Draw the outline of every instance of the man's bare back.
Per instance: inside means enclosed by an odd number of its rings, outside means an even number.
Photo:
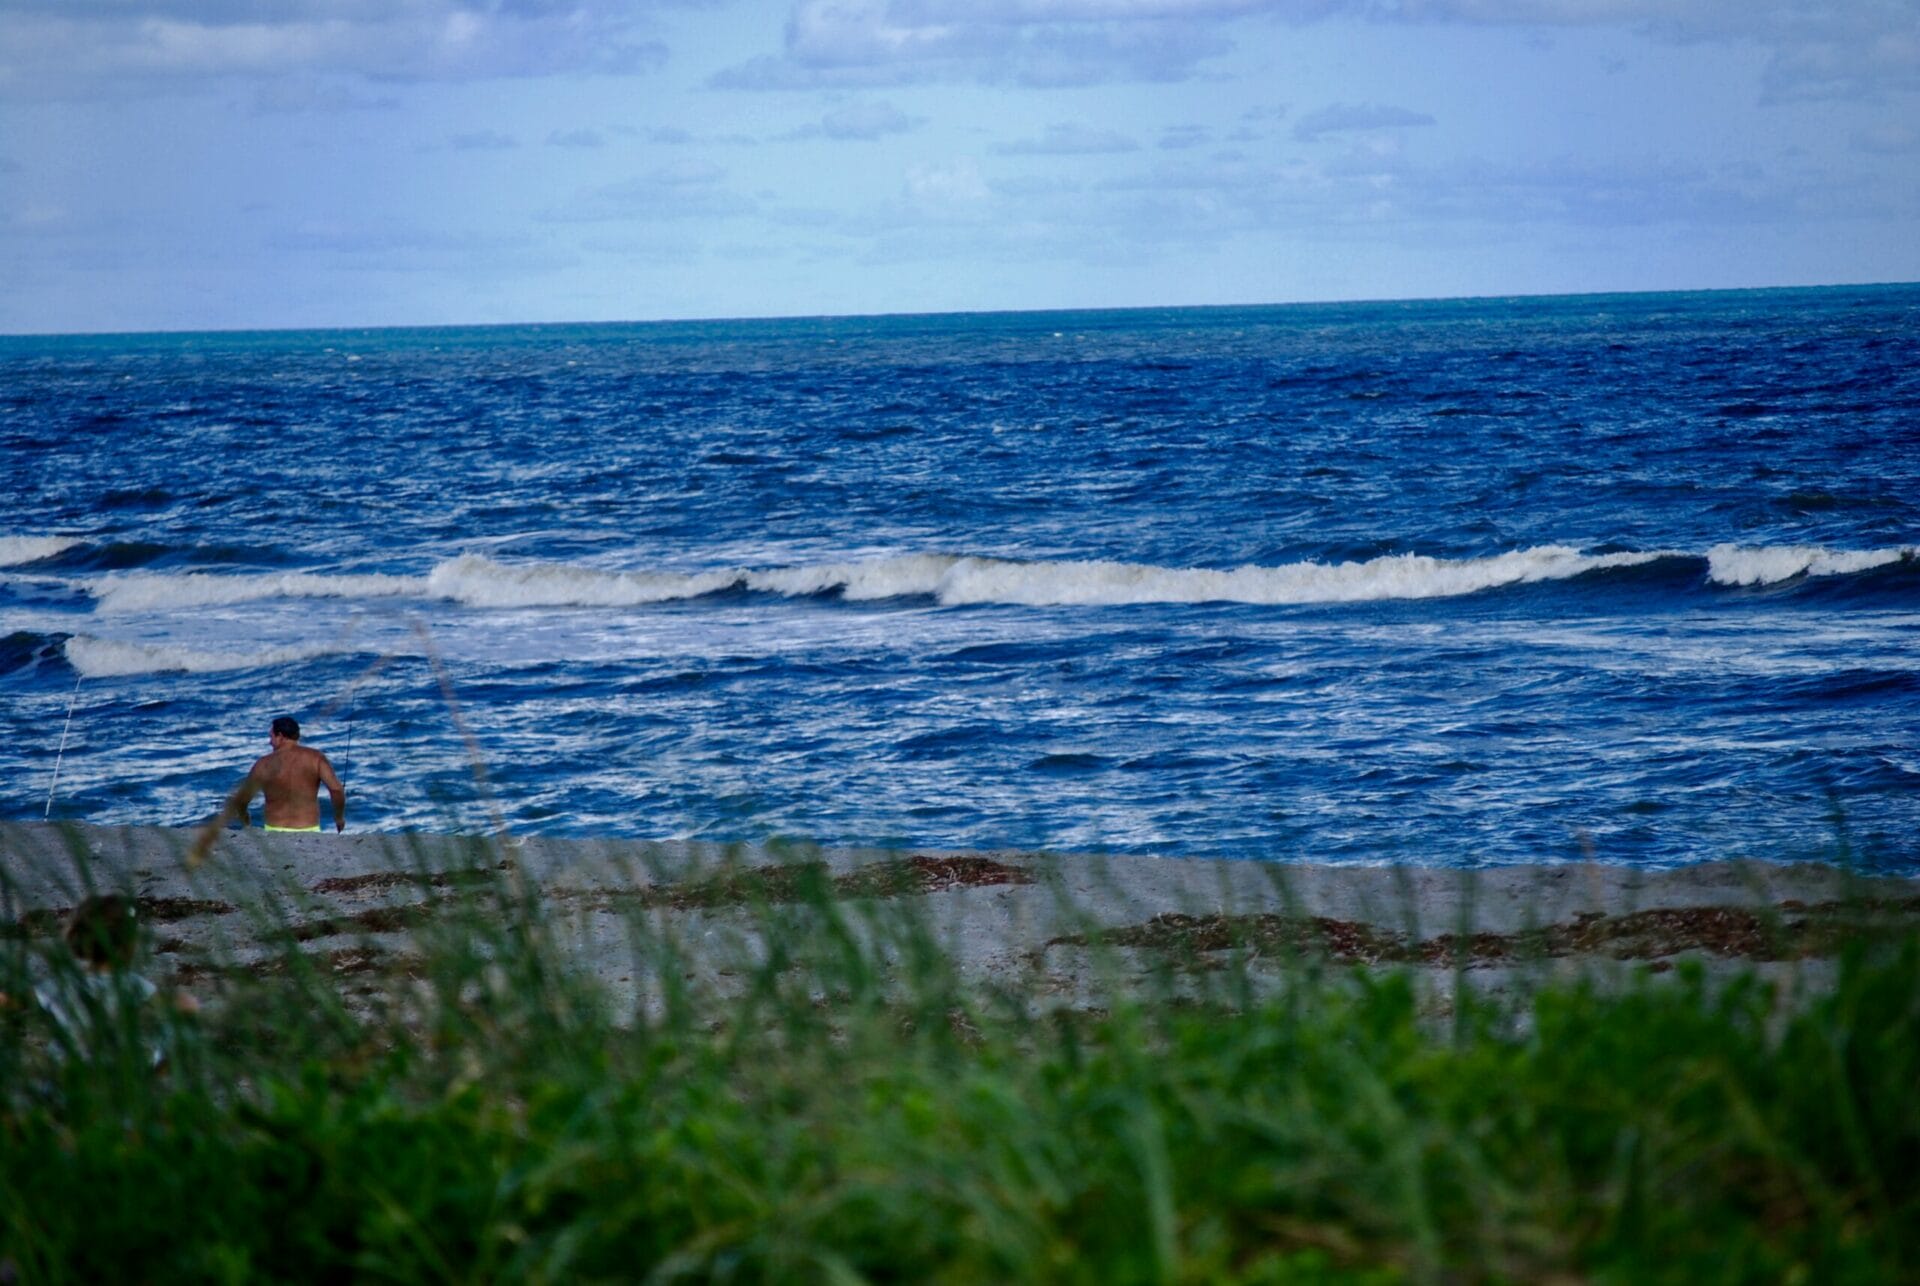
[[[230,800],[225,814],[247,824],[247,810],[254,793],[264,794],[264,822],[269,829],[314,830],[319,826],[318,788],[324,784],[331,796],[336,832],[344,830],[346,793],[325,754],[299,744],[298,725],[289,718],[277,719],[269,736],[274,750],[257,760]]]
[[[256,761],[249,774],[265,796],[264,819],[267,826],[292,829],[316,828],[319,824],[318,789],[324,782],[335,802],[336,830],[344,830],[344,791],[326,755],[290,742]]]

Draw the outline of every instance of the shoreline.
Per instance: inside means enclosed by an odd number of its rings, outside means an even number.
[[[724,975],[726,952],[752,951],[752,915],[814,897],[917,915],[961,973],[988,982],[1020,980],[1068,1003],[1090,1003],[1100,984],[1132,983],[1237,959],[1280,966],[1306,953],[1334,964],[1410,966],[1442,993],[1462,981],[1498,989],[1518,970],[1666,972],[1692,959],[1714,974],[1750,969],[1798,988],[1820,986],[1841,946],[1862,927],[1920,928],[1920,877],[1866,876],[1824,863],[1718,862],[1655,871],[1587,863],[1479,868],[1294,865],[1211,859],[1131,857],[1081,858],[1012,850],[828,849],[809,846],[369,833],[302,835],[225,831],[199,870],[184,866],[196,829],[0,821],[0,868],[6,872],[5,928],[15,936],[49,936],[86,885],[133,894],[152,926],[155,969],[191,982],[215,977],[219,969],[264,967],[286,931],[342,974],[396,967],[440,891],[471,877],[533,883],[575,963],[622,991],[639,992],[626,917],[644,915]],[[241,912],[269,907],[299,917],[272,946],[272,923]]]

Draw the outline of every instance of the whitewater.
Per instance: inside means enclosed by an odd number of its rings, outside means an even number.
[[[945,605],[1110,606],[1153,603],[1309,604],[1446,597],[1669,560],[1705,562],[1707,583],[1719,585],[1773,585],[1800,577],[1837,576],[1874,570],[1920,557],[1914,548],[1838,552],[1814,546],[1755,548],[1720,545],[1696,557],[1677,551],[1589,555],[1565,546],[1540,547],[1481,559],[1446,560],[1411,554],[1329,565],[1310,561],[1281,567],[1171,568],[1107,562],[1037,562],[923,553],[870,562],[764,569],[731,568],[697,572],[610,569],[554,563],[511,564],[473,553],[439,562],[421,578],[393,575],[129,573],[60,584],[94,599],[101,613],[167,611],[286,598],[436,599],[478,608],[631,607],[742,590],[787,596],[837,594],[851,602],[925,596]],[[54,538],[18,538],[22,548],[72,547]]]
[[[1463,865],[1580,859],[1656,865],[1738,856],[1920,868],[1920,289],[1888,288],[1228,309],[235,335],[0,339],[0,751],[0,815],[188,824],[209,812],[279,713],[295,713],[349,774],[355,826],[684,837]]]

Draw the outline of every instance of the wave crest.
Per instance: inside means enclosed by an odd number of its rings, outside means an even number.
[[[837,592],[848,601],[877,601],[889,598],[940,595],[959,566],[993,561],[938,554],[915,554],[863,563],[838,563],[745,573],[742,583],[749,589],[789,596],[806,596]]]
[[[947,606],[1001,605],[1038,607],[1226,603],[1279,606],[1453,597],[1696,556],[1676,550],[1587,554],[1570,546],[1546,545],[1484,557],[1451,559],[1400,553],[1362,561],[1295,563],[1227,569],[1187,568],[1110,561],[1026,560],[925,553],[872,560],[763,569],[723,568],[700,571],[610,570],[558,562],[508,563],[473,552],[440,562],[425,575],[282,573],[255,575],[135,572],[109,576],[90,586],[103,613],[180,610],[281,598],[415,598],[448,601],[479,609],[628,608],[691,599],[735,589],[791,597],[837,594],[852,602],[928,596]],[[1794,578],[1864,572],[1920,556],[1917,550],[1832,551],[1818,546],[1745,547],[1722,543],[1707,553],[1707,581],[1724,587],[1772,584]]]
[[[277,598],[357,598],[419,595],[425,583],[419,578],[381,574],[331,575],[311,573],[280,573],[261,576],[196,573],[133,573],[107,577],[91,588],[102,612],[119,613],[228,605]]]
[[[1597,570],[1642,564],[1667,556],[1661,553],[1586,555],[1565,546],[1546,546],[1483,558],[1451,560],[1411,554],[1385,556],[1367,561],[1327,564],[1309,561],[1272,567],[1248,566],[1230,570],[1187,569],[1109,562],[1021,563],[974,559],[960,559],[935,591],[941,602],[951,605],[1001,603],[1035,606],[1229,602],[1257,605],[1294,605],[1461,596],[1508,585],[1569,578]]]
[[[1459,596],[1510,584],[1570,578],[1595,570],[1643,564],[1670,556],[1664,552],[1587,555],[1569,547],[1547,546],[1485,558],[1450,560],[1408,554],[1340,565],[1306,562],[1274,567],[1249,566],[1231,570],[1188,569],[1102,561],[1027,561],[918,553],[866,563],[839,563],[754,571],[730,569],[693,574],[600,571],[558,563],[505,564],[471,554],[437,566],[427,580],[432,593],[474,606],[625,606],[689,598],[735,588],[792,597],[836,593],[853,602],[929,595],[944,605],[1090,606],[1223,602],[1277,605]]]
[[[269,649],[250,654],[207,653],[174,646],[130,643],[78,635],[67,638],[63,650],[69,664],[81,675],[91,678],[115,677],[170,672],[209,673],[253,669],[302,662],[323,656],[338,654],[341,649],[330,645],[312,645]]]
[[[423,586],[428,594],[475,607],[504,608],[571,606],[624,607],[696,597],[730,588],[742,580],[743,572],[723,571],[690,574],[644,571],[607,571],[559,563],[504,564],[478,554],[466,554],[433,567]]]
[[[1820,546],[1741,547],[1730,543],[1717,545],[1708,552],[1710,582],[1733,586],[1771,585],[1802,576],[1810,577],[1857,574],[1920,556],[1920,551],[1912,547],[1865,551],[1832,551]]]
[[[36,562],[53,557],[81,543],[80,538],[53,536],[0,536],[0,566],[10,566]]]

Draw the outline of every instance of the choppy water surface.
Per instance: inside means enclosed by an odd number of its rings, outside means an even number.
[[[0,814],[100,821],[188,823],[207,815],[285,711],[346,769],[357,827],[509,826],[525,831],[1216,855],[1279,860],[1679,862],[1730,856],[1851,858],[1881,867],[1920,867],[1920,287],[1398,304],[653,325],[0,340]],[[478,784],[461,720],[487,770]]]

